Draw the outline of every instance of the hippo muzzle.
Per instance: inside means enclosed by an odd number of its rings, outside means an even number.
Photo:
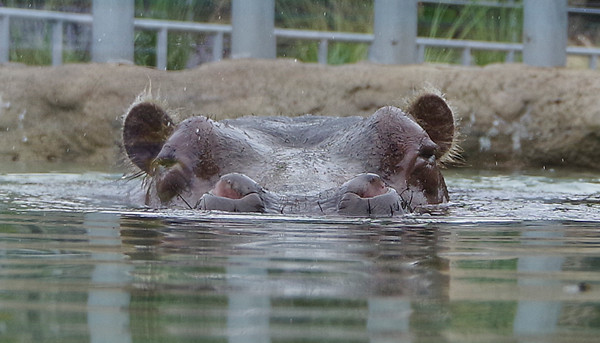
[[[217,210],[231,212],[261,212],[280,213],[293,212],[293,207],[312,208],[314,213],[325,214],[332,211],[326,211],[330,203],[336,204],[335,208],[337,213],[350,216],[391,216],[405,213],[407,205],[394,189],[387,186],[379,176],[367,173],[359,175],[344,184],[337,190],[329,190],[313,197],[301,197],[287,196],[273,193],[266,190],[244,174],[232,173],[221,177],[215,186],[213,190],[202,196],[195,208],[203,210]],[[303,202],[301,206],[297,204]],[[287,208],[283,205],[287,203]]]

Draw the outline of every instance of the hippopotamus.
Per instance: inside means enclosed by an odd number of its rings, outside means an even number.
[[[407,103],[405,110],[392,106],[381,107],[369,117],[353,116],[339,117],[308,115],[292,117],[276,116],[252,116],[216,121],[204,116],[193,116],[177,124],[168,113],[167,105],[151,97],[138,97],[125,114],[123,129],[123,147],[129,159],[145,176],[145,204],[152,207],[186,206],[193,209],[206,210],[292,214],[337,214],[347,216],[392,216],[405,214],[430,205],[444,203],[449,200],[447,188],[440,169],[455,151],[456,132],[453,111],[439,92],[423,92]]]

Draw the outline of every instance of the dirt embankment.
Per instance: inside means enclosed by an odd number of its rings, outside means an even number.
[[[600,71],[529,67],[522,65],[493,65],[482,68],[432,65],[386,66],[365,63],[339,66],[327,66],[299,63],[289,60],[229,60],[184,71],[168,72],[130,65],[90,64],[74,64],[57,67],[28,67],[9,65],[0,67],[0,164],[44,161],[81,164],[92,169],[117,164],[119,159],[121,117],[135,97],[151,84],[153,93],[167,100],[171,108],[179,109],[181,117],[197,114],[205,114],[217,119],[247,115],[298,115],[305,114],[346,116],[351,115],[369,115],[383,105],[402,105],[404,99],[423,86],[433,86],[444,92],[456,111],[459,121],[465,165],[479,168],[497,167],[552,167],[561,166],[600,169]]]

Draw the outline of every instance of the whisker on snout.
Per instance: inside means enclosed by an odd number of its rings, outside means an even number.
[[[190,210],[193,210],[193,207],[185,200],[181,194],[177,194],[177,196],[181,201],[185,203],[185,205],[187,205]]]
[[[135,173],[130,175],[125,175],[121,178],[127,181],[129,181],[142,177],[146,175],[146,172],[142,171],[139,171]]]

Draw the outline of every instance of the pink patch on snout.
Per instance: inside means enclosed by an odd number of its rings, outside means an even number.
[[[388,189],[388,188],[382,180],[378,178],[373,178],[366,184],[362,194],[357,194],[363,198],[370,198],[381,195],[387,193]]]
[[[219,180],[216,184],[212,192],[214,195],[231,199],[240,199],[244,196],[232,188],[232,184],[231,181],[227,180]]]

